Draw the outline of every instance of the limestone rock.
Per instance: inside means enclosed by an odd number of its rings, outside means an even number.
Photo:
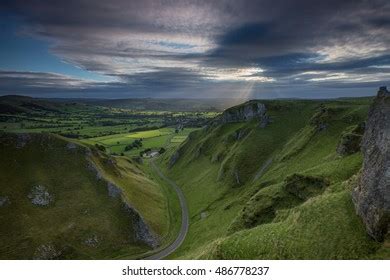
[[[96,234],[93,234],[90,236],[85,240],[84,239],[84,244],[90,247],[97,247],[99,244],[99,240]]]
[[[4,207],[10,204],[10,200],[8,196],[0,196],[0,207]]]
[[[75,150],[77,148],[76,144],[75,144],[71,142],[69,142],[68,144],[67,142],[66,148],[69,150]]]
[[[289,193],[302,200],[306,200],[319,194],[323,192],[325,188],[329,183],[325,178],[319,177],[309,176],[301,174],[296,174],[288,176],[285,180],[284,185],[285,190]]]
[[[339,155],[344,156],[352,154],[357,152],[360,151],[361,144],[362,138],[362,134],[364,131],[364,123],[357,126],[347,129],[342,135],[336,151]]]
[[[224,111],[221,117],[222,124],[223,123],[242,122],[257,119],[261,120],[266,117],[266,108],[264,104],[260,102],[256,101],[250,101],[242,105],[230,108]]]
[[[35,252],[33,258],[37,260],[47,260],[56,259],[60,257],[61,255],[61,251],[56,249],[54,245],[50,244],[43,244],[38,247]]]
[[[37,185],[32,187],[30,193],[28,194],[28,198],[30,199],[32,204],[39,206],[48,206],[54,200],[53,196],[49,193],[47,188],[45,186],[41,185]]]
[[[390,218],[390,95],[386,88],[381,88],[370,110],[362,143],[362,150],[364,158],[362,173],[356,188],[353,191],[352,195],[357,213],[362,219],[366,227],[368,234],[378,241],[382,241],[389,232]]]
[[[173,167],[173,166],[177,161],[180,157],[180,155],[179,151],[176,151],[171,157],[169,161],[169,168]]]
[[[110,182],[108,182],[107,185],[108,195],[111,197],[115,198],[120,197],[122,193],[121,189],[114,184]]]
[[[95,164],[92,161],[91,162],[87,156],[88,163],[87,164],[87,169],[93,172],[94,173],[95,173],[97,179],[100,180],[101,180],[103,176],[102,175],[100,171]]]
[[[135,238],[136,240],[141,241],[153,248],[157,248],[160,244],[159,237],[155,234],[144,220],[142,216],[138,213],[138,211],[129,204],[128,203],[124,203],[125,210],[129,213],[132,218],[134,231],[135,233]]]

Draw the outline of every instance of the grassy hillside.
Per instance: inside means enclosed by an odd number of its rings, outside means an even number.
[[[168,202],[163,190],[154,182],[146,178],[143,171],[127,159],[119,157],[114,159],[98,152],[49,134],[2,134],[0,142],[0,167],[2,171],[0,177],[0,259],[61,258],[69,259],[110,258],[133,258],[150,250],[150,246],[136,238],[134,214],[125,209],[123,199],[140,214],[153,232],[159,236],[160,243],[164,244],[170,236],[170,213],[167,207]],[[108,182],[115,186],[109,189]],[[118,189],[123,194],[118,197]]]
[[[362,159],[359,151],[353,150],[349,153],[341,155],[336,152],[340,143],[347,145],[345,136],[366,119],[370,99],[347,100],[329,101],[265,101],[272,122],[265,128],[260,127],[258,121],[225,124],[215,123],[201,130],[190,134],[189,138],[177,151],[168,153],[161,160],[161,164],[167,166],[166,170],[182,187],[188,201],[191,217],[190,231],[186,241],[172,258],[190,258],[237,259],[244,258],[281,259],[290,258],[327,259],[372,258],[385,256],[389,253],[384,244],[377,243],[368,237],[361,222],[355,214],[351,200],[351,190],[354,175],[358,173],[361,167]],[[176,162],[172,165],[172,154]]]

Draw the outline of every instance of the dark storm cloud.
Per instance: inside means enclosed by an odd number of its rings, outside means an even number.
[[[260,5],[254,7],[250,6],[250,14],[260,13],[264,8],[276,5],[279,13],[271,18],[243,24],[227,31],[217,38],[218,46],[208,55],[211,59],[216,58],[225,63],[234,62],[239,63],[243,62],[250,63],[263,60],[276,60],[286,58],[293,64],[308,56],[313,56],[313,49],[324,47],[331,47],[332,45],[358,42],[356,49],[375,43],[384,45],[390,43],[389,29],[386,28],[390,17],[390,1],[318,1],[302,0],[300,1],[265,1]],[[298,53],[300,57],[293,59]]]
[[[58,87],[64,91],[99,92],[147,95],[194,94],[208,92],[218,94],[224,91],[233,96],[247,83],[255,83],[253,93],[282,88],[296,92],[319,86],[325,90],[331,87],[338,88],[375,87],[390,80],[390,2],[386,0],[332,0],[324,1],[302,0],[218,1],[94,1],[90,0],[66,1],[2,1],[2,10],[22,17],[25,23],[21,32],[30,36],[42,38],[50,42],[50,51],[64,60],[83,69],[100,73],[116,79],[105,83],[73,79],[68,77],[50,77],[49,73],[26,77],[26,72],[18,75],[27,82],[22,87],[16,78],[1,76],[2,91],[16,89],[27,93],[27,87],[36,92],[42,87],[44,91],[55,90],[55,84],[47,82],[58,79]]]

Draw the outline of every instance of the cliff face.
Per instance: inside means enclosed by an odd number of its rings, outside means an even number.
[[[221,117],[222,122],[225,123],[248,121],[256,118],[257,119],[262,120],[266,118],[266,109],[265,105],[259,102],[255,101],[250,101],[242,105],[230,108],[224,111],[224,112]]]
[[[370,110],[362,143],[362,150],[364,157],[363,170],[358,185],[353,191],[353,200],[357,213],[362,219],[366,227],[369,234],[378,241],[382,241],[389,232],[390,220],[390,94],[385,88],[381,88]]]

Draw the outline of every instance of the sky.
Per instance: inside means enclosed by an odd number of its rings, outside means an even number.
[[[390,1],[386,0],[254,0],[250,1],[224,0],[214,1],[86,0],[49,1],[35,0],[1,0],[0,5],[0,95],[17,94],[37,97],[102,98],[152,97],[187,98],[326,98],[374,95],[379,86],[390,84]]]

